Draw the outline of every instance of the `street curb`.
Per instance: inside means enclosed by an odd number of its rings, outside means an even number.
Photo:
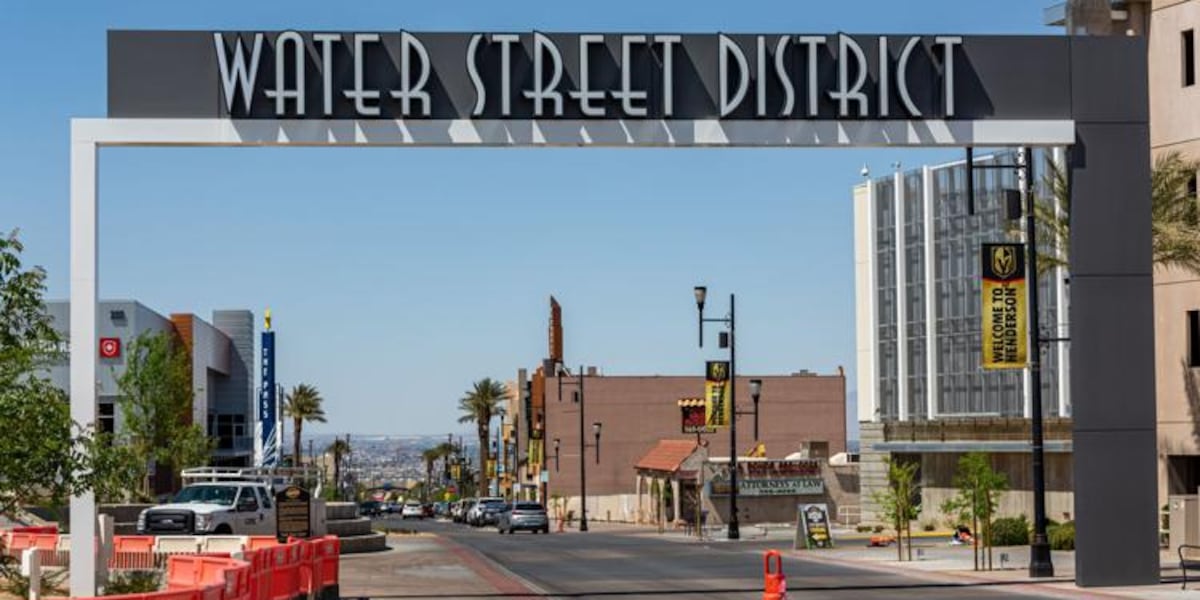
[[[517,594],[524,592],[535,598],[549,598],[553,596],[540,587],[508,569],[482,552],[453,540],[437,534],[430,534],[438,543],[461,559],[469,568],[499,591],[506,594]],[[525,589],[519,590],[513,590],[505,589],[504,583],[513,583]]]
[[[934,583],[963,583],[963,579],[969,579],[976,583],[995,584],[998,588],[1029,591],[1039,594],[1062,598],[1128,598],[1129,596],[1102,592],[1092,589],[1067,589],[1059,586],[1063,584],[1074,585],[1074,580],[1063,577],[1048,580],[1026,579],[997,579],[972,571],[956,571],[952,572],[909,569],[899,566],[879,564],[873,561],[861,561],[843,557],[823,556],[808,551],[785,551],[785,555],[804,561],[816,562],[841,566],[849,566],[882,573],[903,575],[910,578],[928,581]]]

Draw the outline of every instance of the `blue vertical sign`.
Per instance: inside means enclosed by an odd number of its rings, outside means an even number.
[[[262,333],[261,342],[261,366],[260,379],[261,383],[258,406],[258,466],[268,467],[277,466],[279,459],[279,439],[275,374],[275,361],[274,357],[275,343],[274,332],[269,330]]]

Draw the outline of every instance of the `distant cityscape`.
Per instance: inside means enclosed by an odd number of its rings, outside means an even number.
[[[417,482],[424,481],[426,474],[422,452],[447,440],[447,435],[375,435],[350,433],[349,435],[352,452],[348,460],[348,475],[367,488],[388,485],[397,488],[407,487]],[[309,439],[314,453],[320,454],[332,444],[335,438],[345,439],[347,434],[314,433],[304,435],[305,452],[308,451]],[[467,456],[473,456],[477,451],[478,442],[465,434],[461,438]],[[460,436],[456,434],[453,438],[454,443],[459,443]]]

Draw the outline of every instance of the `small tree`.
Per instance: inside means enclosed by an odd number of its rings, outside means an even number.
[[[137,337],[128,347],[125,371],[116,380],[121,395],[118,401],[124,420],[124,429],[117,443],[127,442],[146,474],[142,481],[141,494],[147,498],[153,495],[149,474],[149,463],[173,469],[206,465],[212,449],[212,442],[200,425],[192,423],[192,407],[193,403],[190,359],[179,340],[169,331],[154,333],[146,332]]]
[[[962,456],[959,460],[954,482],[958,492],[957,496],[947,501],[942,507],[944,512],[957,513],[964,520],[969,519],[972,523],[975,570],[979,570],[981,565],[979,543],[982,538],[986,552],[986,569],[992,570],[992,525],[999,503],[1000,495],[1007,490],[1008,484],[1006,476],[992,468],[989,454],[974,452]]]
[[[87,488],[89,482],[78,474],[90,471],[87,449],[88,434],[71,421],[66,394],[54,387],[44,375],[44,369],[64,358],[62,337],[54,329],[44,305],[45,271],[38,267],[24,268],[20,256],[24,249],[15,232],[0,236],[0,515],[11,516],[23,505],[46,502],[58,507],[73,493]]]
[[[918,518],[921,508],[918,500],[919,484],[916,479],[919,462],[904,462],[892,459],[886,461],[888,472],[888,487],[873,494],[873,499],[880,507],[881,515],[890,522],[896,532],[898,560],[905,560],[905,539],[907,536],[907,560],[912,561],[911,521]]]

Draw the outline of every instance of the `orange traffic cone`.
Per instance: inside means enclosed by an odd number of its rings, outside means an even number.
[[[780,553],[775,550],[769,550],[764,555],[764,589],[763,600],[786,600],[787,596],[786,587],[786,578],[782,569],[782,558]],[[774,572],[771,571],[771,558],[775,558]]]

